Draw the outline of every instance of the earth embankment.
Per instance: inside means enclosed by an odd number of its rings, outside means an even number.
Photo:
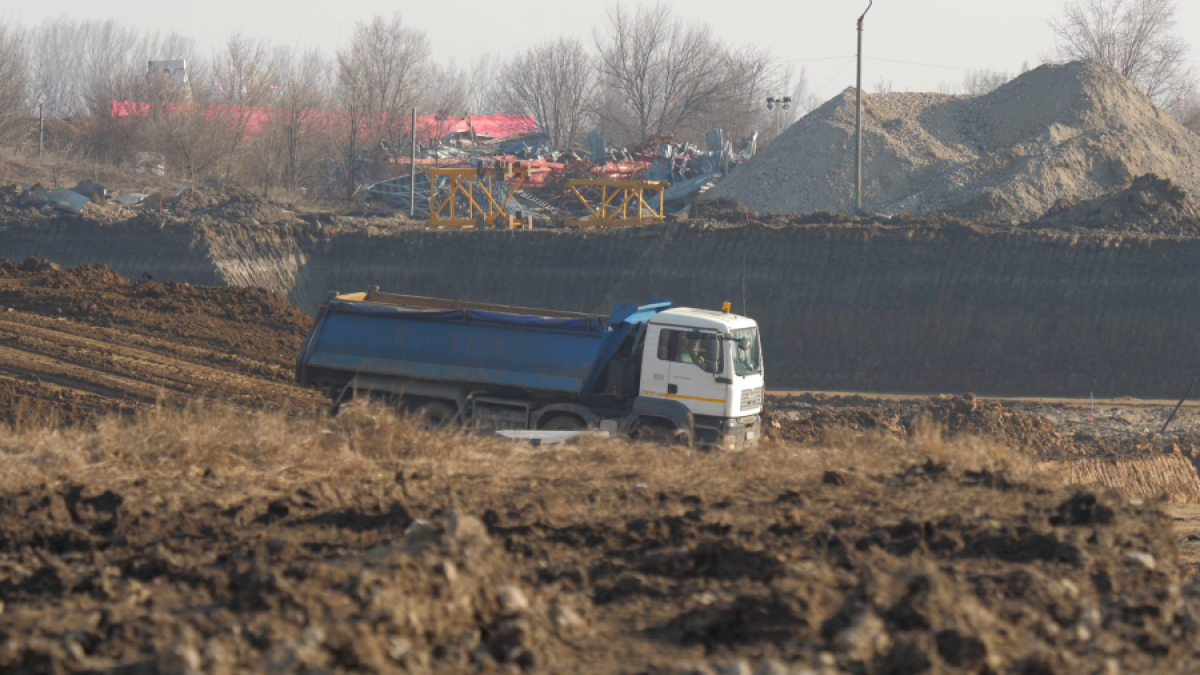
[[[328,291],[353,291],[376,285],[393,292],[607,313],[615,302],[668,297],[683,305],[717,308],[727,300],[762,323],[772,388],[925,392],[964,391],[1012,395],[1177,397],[1200,364],[1192,339],[1200,325],[1200,239],[1105,232],[997,229],[945,222],[769,226],[756,222],[741,227],[695,223],[588,233],[548,230],[498,232],[219,226],[124,227],[81,223],[0,226],[0,253],[13,260],[34,254],[67,265],[98,261],[133,279],[145,275],[182,282],[258,286],[281,292],[304,311],[313,312]]]

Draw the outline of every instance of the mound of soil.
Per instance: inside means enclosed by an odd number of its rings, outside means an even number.
[[[284,486],[225,485],[219,472],[206,470],[187,489],[133,476],[114,484],[74,480],[0,493],[0,590],[3,594],[1,669],[7,672],[602,672],[711,673],[746,659],[765,672],[919,673],[1066,673],[1184,671],[1200,657],[1200,588],[1180,571],[1168,520],[1154,505],[1132,504],[1114,493],[1071,492],[996,471],[974,470],[913,458],[806,473],[796,470],[814,459],[778,455],[739,466],[679,454],[623,459],[670,467],[670,472],[643,476],[637,463],[623,465],[619,476],[576,453],[555,455],[555,477],[469,463],[450,473],[433,465],[403,466],[394,479],[369,472]]]
[[[1079,452],[1077,439],[1059,433],[1052,422],[1042,417],[1008,409],[996,402],[979,399],[972,394],[935,396],[921,403],[873,401],[860,396],[844,397],[806,394],[775,401],[774,409],[767,412],[767,436],[774,439],[805,444],[819,444],[825,441],[829,431],[836,429],[858,432],[877,432],[899,437],[909,436],[923,424],[935,424],[950,438],[963,435],[988,437],[1010,447],[1044,458]]]
[[[84,265],[64,270],[49,261],[30,259],[18,264],[0,259],[0,307],[50,316],[59,316],[104,327],[128,328],[145,335],[159,336],[166,340],[212,350],[216,354],[236,354],[259,361],[290,367],[299,351],[312,319],[288,303],[283,295],[257,288],[195,286],[168,281],[160,283],[152,280],[130,281],[103,265]]]
[[[888,433],[898,435],[904,430],[899,416],[872,409],[861,408],[845,410],[814,409],[809,416],[795,415],[773,415],[768,418],[766,434],[768,438],[804,444],[818,444],[824,441],[828,433],[835,428],[855,432],[867,432]]]
[[[1055,204],[1044,217],[1029,224],[1031,228],[1074,229],[1079,228],[1115,230],[1158,234],[1195,236],[1200,233],[1200,206],[1180,187],[1170,181],[1151,174],[1139,177],[1127,188],[1096,199],[1076,202],[1064,199]]]
[[[165,205],[177,215],[192,218],[203,216],[210,219],[222,221],[240,222],[253,220],[260,224],[279,224],[293,221],[295,216],[280,205],[262,196],[234,186],[215,186],[205,185],[187,188],[181,193],[165,200]]]
[[[1200,195],[1200,140],[1164,113],[1115,70],[1090,61],[1044,66],[1020,76],[989,94],[973,98],[922,93],[864,95],[864,209],[877,213],[950,216],[984,222],[1024,222],[1041,217],[1060,200],[1075,202],[1096,198],[1128,186],[1135,176],[1153,173],[1169,180],[1190,193]],[[734,199],[753,211],[786,213],[853,212],[855,91],[850,88],[800,120],[738,170],[708,193],[707,197]]]
[[[982,400],[971,394],[957,396],[944,395],[931,398],[918,413],[910,417],[905,424],[911,429],[925,418],[942,427],[950,437],[965,434],[988,437],[1015,449],[1028,451],[1039,456],[1057,455],[1074,447],[1072,439],[1059,433],[1052,422],[1042,417],[1012,411],[995,402]]]

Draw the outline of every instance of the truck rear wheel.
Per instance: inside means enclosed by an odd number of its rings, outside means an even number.
[[[415,411],[417,415],[423,418],[427,429],[437,429],[444,428],[450,425],[457,415],[457,411],[449,404],[437,401],[432,401],[421,405]]]
[[[561,414],[553,417],[546,421],[541,423],[540,429],[550,431],[582,431],[586,430],[586,423],[581,419],[574,415],[566,414]]]

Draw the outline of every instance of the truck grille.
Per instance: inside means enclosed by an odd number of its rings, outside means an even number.
[[[740,405],[740,410],[746,410],[761,407],[762,404],[763,388],[755,388],[742,391]]]

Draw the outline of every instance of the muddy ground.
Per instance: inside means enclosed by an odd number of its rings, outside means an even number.
[[[1161,403],[1106,403],[1095,418],[1080,402],[982,400],[969,395],[907,398],[803,394],[770,398],[767,443],[745,453],[711,453],[610,441],[546,450],[479,437],[431,434],[378,409],[324,419],[317,396],[291,385],[291,364],[310,320],[273,293],[127,280],[98,265],[68,270],[30,260],[1,266],[0,317],[0,452],[0,672],[561,672],[708,673],[745,665],[762,673],[1038,673],[1187,672],[1195,661],[1200,629],[1200,510],[1120,493],[1086,478],[1064,487],[1062,467],[1099,461],[1125,465],[1174,456],[1194,483],[1200,415],[1186,407],[1167,436],[1154,435],[1167,410]]]
[[[157,403],[180,404],[192,398],[212,399],[254,407],[293,406],[297,409],[311,409],[318,396],[292,385],[294,360],[311,320],[286,302],[283,296],[259,289],[201,287],[149,280],[131,281],[98,264],[63,270],[51,263],[31,259],[18,264],[0,260],[0,405],[0,423],[25,424],[90,422],[105,414],[126,414]]]
[[[932,422],[951,436],[963,434],[984,436],[1015,448],[1040,461],[1091,458],[1128,459],[1178,452],[1200,455],[1200,405],[1187,401],[1173,417],[1174,405],[1130,399],[1090,403],[1086,400],[1061,401],[1032,399],[1022,400],[984,399],[971,394],[912,397],[803,393],[773,395],[767,412],[766,433],[771,438],[805,444],[821,444],[831,429],[905,437],[924,422]]]
[[[467,437],[431,435],[373,413],[277,429],[271,417],[217,417],[202,459],[188,431],[204,419],[144,420],[122,432],[106,427],[73,440],[109,463],[98,470],[62,457],[17,478],[7,473],[0,503],[0,587],[6,608],[0,618],[0,668],[8,672],[543,672],[708,673],[745,663],[763,673],[1055,673],[1186,672],[1195,662],[1200,631],[1200,588],[1183,573],[1162,507],[1109,492],[1051,486],[990,444],[919,438],[906,442],[844,440],[822,449],[775,444],[748,453],[705,453],[614,441],[546,450]],[[118,448],[148,432],[159,438],[151,469]],[[25,466],[45,436],[5,440],[12,463]],[[257,454],[235,439],[271,433]]]

